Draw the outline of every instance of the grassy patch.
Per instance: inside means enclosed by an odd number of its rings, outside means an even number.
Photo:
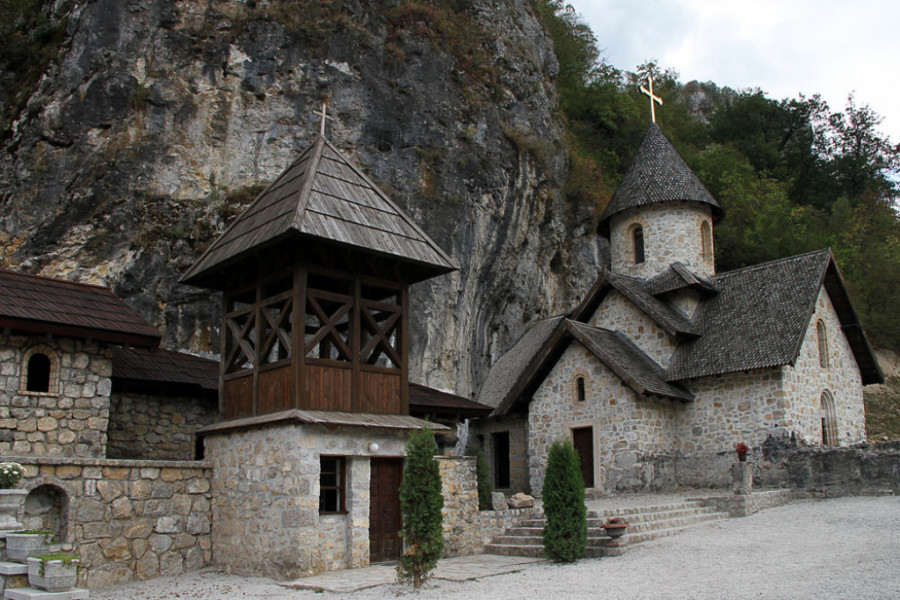
[[[867,434],[870,441],[900,440],[900,377],[890,377],[883,388],[876,392],[865,391],[864,395],[866,414],[866,422]]]

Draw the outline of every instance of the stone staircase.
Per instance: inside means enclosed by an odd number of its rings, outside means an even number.
[[[686,500],[660,504],[589,511],[587,517],[588,523],[586,556],[592,558],[619,556],[631,545],[674,534],[686,528],[700,523],[727,518],[729,513],[719,512],[712,506],[702,506],[697,502]],[[542,533],[546,520],[542,517],[526,520],[497,536],[484,547],[484,553],[515,556],[542,557],[544,553]],[[626,534],[620,539],[621,545],[611,545],[612,540],[606,534],[601,525],[613,516],[624,517],[629,524]]]

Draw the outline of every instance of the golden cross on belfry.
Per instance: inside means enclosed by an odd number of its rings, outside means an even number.
[[[320,127],[320,136],[325,137],[326,120],[333,120],[335,119],[327,114],[327,104],[328,104],[327,100],[322,103],[322,107],[321,112],[317,111],[313,111],[313,115],[318,115],[322,117]]]
[[[661,106],[663,102],[662,98],[654,94],[653,89],[653,84],[652,75],[648,74],[649,90],[643,86],[640,86],[640,91],[649,97],[650,101],[651,115],[651,119],[652,123],[655,123],[655,103],[657,103]]]

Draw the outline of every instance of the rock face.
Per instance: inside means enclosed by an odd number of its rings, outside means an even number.
[[[0,266],[107,285],[164,331],[165,346],[215,354],[219,347],[220,297],[176,281],[224,227],[311,142],[320,125],[314,111],[330,96],[329,138],[358,164],[462,266],[459,272],[414,286],[411,307],[411,380],[471,395],[492,362],[533,319],[568,310],[593,281],[601,253],[594,233],[596,207],[570,205],[562,194],[568,167],[554,84],[557,67],[553,49],[525,0],[346,2],[240,2],[220,0],[99,0],[71,5],[57,1],[56,10],[68,11],[68,28],[57,60],[47,69],[6,138],[0,159]]]

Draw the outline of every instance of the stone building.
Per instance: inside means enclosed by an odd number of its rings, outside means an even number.
[[[725,213],[654,123],[601,219],[598,232],[610,240],[611,262],[579,306],[567,314],[537,321],[493,366],[476,399],[495,408],[493,414],[473,427],[492,461],[497,487],[541,493],[548,448],[554,440],[571,438],[579,454],[586,486],[604,492],[726,485],[735,445],[741,441],[757,449],[770,438],[801,444],[846,446],[866,440],[862,386],[883,379],[830,250],[819,251],[719,274],[715,271],[713,227]]]

